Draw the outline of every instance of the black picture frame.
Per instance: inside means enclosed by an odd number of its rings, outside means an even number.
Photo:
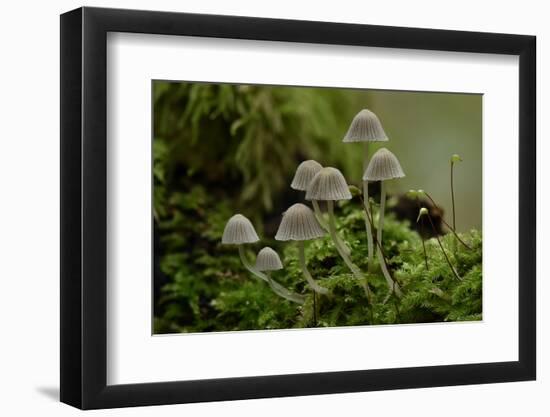
[[[61,15],[61,358],[61,401],[79,408],[88,409],[275,397],[532,380],[536,378],[536,118],[536,38],[531,36],[334,23],[96,8],[84,7]],[[519,269],[519,361],[505,362],[249,377],[107,386],[106,300],[107,296],[107,183],[106,40],[108,32],[120,32],[328,44],[517,55],[519,59]]]

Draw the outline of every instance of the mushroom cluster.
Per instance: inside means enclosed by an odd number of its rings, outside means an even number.
[[[293,204],[282,214],[281,221],[274,237],[276,241],[295,242],[298,250],[298,262],[305,281],[313,293],[313,308],[314,326],[317,322],[316,302],[318,296],[331,296],[330,292],[323,282],[327,283],[328,277],[313,277],[309,270],[306,255],[306,242],[324,237],[328,233],[337,253],[358,283],[362,286],[366,294],[367,303],[371,304],[372,291],[369,285],[368,278],[380,272],[385,279],[389,290],[385,300],[391,296],[402,297],[402,291],[398,282],[390,273],[383,247],[383,239],[386,199],[386,183],[392,180],[402,178],[405,174],[397,157],[385,147],[380,147],[369,160],[369,143],[374,142],[385,142],[389,140],[378,117],[371,110],[363,109],[353,119],[343,139],[344,143],[363,142],[364,146],[362,185],[362,208],[364,212],[367,244],[368,273],[363,272],[352,259],[350,247],[339,232],[335,215],[335,202],[353,199],[349,185],[341,171],[334,167],[324,167],[317,161],[307,160],[300,163],[290,185],[292,189],[305,192],[305,201]],[[254,264],[249,261],[243,245],[256,243],[260,240],[251,222],[243,215],[237,214],[230,218],[225,228],[222,239],[223,244],[237,245],[242,264],[253,276],[267,283],[276,294],[290,301],[303,304],[304,296],[291,291],[274,280],[270,273],[284,269],[283,263],[276,251],[269,247],[265,247],[259,251]],[[377,226],[369,195],[369,186],[371,182],[380,182],[380,199]],[[419,197],[425,192],[412,190],[407,194],[416,200],[419,210],[418,221],[426,217],[433,227],[430,215],[426,208],[421,207]],[[439,244],[456,278],[461,279],[440,242],[438,238]],[[462,159],[454,154],[451,159],[451,189],[453,186],[452,181],[453,165]],[[461,242],[465,245],[455,232],[454,203],[453,206],[453,227],[447,225]],[[428,260],[422,239],[426,269],[428,269]],[[351,186],[356,194],[361,192],[355,187]],[[307,201],[311,202],[312,208],[305,204]],[[321,208],[321,203],[325,205],[325,213]],[[435,202],[425,193],[436,207]],[[356,261],[360,259],[357,252]]]
[[[255,277],[268,283],[269,285],[276,294],[290,301],[300,304],[304,304],[304,297],[290,291],[272,279],[269,275],[265,273],[268,269],[263,268],[266,263],[261,261],[258,269],[258,261],[254,267],[248,259],[243,244],[255,243],[260,240],[256,232],[254,227],[248,218],[241,214],[236,214],[230,218],[225,227],[222,237],[222,244],[237,245],[241,261],[245,268]],[[266,257],[265,253],[261,257]]]

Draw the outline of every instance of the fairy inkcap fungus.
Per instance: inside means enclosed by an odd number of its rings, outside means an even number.
[[[307,268],[305,254],[304,241],[318,238],[323,236],[325,232],[318,222],[312,210],[303,204],[298,203],[291,206],[283,215],[282,220],[275,237],[276,240],[286,241],[291,240],[297,241],[299,262],[304,276],[312,290],[321,294],[327,294],[329,290],[318,285],[313,278]]]
[[[348,142],[367,142],[388,141],[388,138],[377,115],[368,109],[363,109],[354,117],[342,142],[350,143]]]
[[[311,200],[335,201],[342,200],[348,200],[352,198],[348,185],[342,173],[338,169],[331,167],[324,167],[314,177],[309,185],[306,194],[306,199]]]
[[[397,158],[392,152],[385,148],[380,148],[373,156],[363,176],[363,180],[370,181],[382,181],[404,177],[405,175]]]
[[[330,212],[333,208],[333,201],[342,200],[348,200],[352,198],[347,182],[343,175],[338,169],[331,167],[325,167],[318,171],[310,183],[306,193],[306,199],[311,200],[317,215],[322,219],[322,215],[318,214],[319,208],[318,201],[326,201],[329,213],[329,225],[322,221],[321,225],[330,232],[330,228],[331,216]],[[331,238],[335,239],[335,244],[338,250],[344,250],[345,256],[349,257],[350,251],[349,247],[345,244],[339,236],[331,234]]]
[[[301,163],[296,170],[294,177],[291,184],[291,188],[297,190],[306,191],[311,181],[316,174],[323,168],[321,164],[314,160],[306,160]]]
[[[380,197],[380,207],[379,224],[377,232],[377,239],[380,244],[382,244],[382,233],[384,221],[384,216],[386,195],[386,191],[384,181],[404,177],[405,175],[397,158],[394,154],[385,148],[380,148],[373,156],[363,176],[363,180],[368,181],[380,181],[381,196]]]
[[[319,224],[312,210],[304,204],[298,203],[291,206],[283,215],[282,220],[275,237],[276,240],[286,241],[290,240],[301,241],[315,239],[324,236],[325,232]]]
[[[230,218],[225,227],[222,238],[222,244],[236,244],[238,245],[248,243],[254,243],[260,240],[250,220],[241,214],[236,214]]]
[[[283,268],[283,266],[278,253],[269,247],[264,247],[259,252],[256,259],[255,268],[260,271],[272,271],[279,270]]]
[[[237,245],[240,258],[243,265],[252,275],[261,280],[267,282],[276,294],[290,301],[300,304],[304,304],[304,297],[298,294],[293,293],[272,279],[266,274],[257,269],[248,259],[247,255],[244,248],[244,244],[258,242],[259,238],[250,220],[240,214],[236,214],[230,218],[225,227],[222,237],[222,244],[228,244]]]
[[[385,181],[397,178],[405,177],[405,175],[397,158],[394,154],[385,148],[380,148],[372,157],[367,168],[364,173],[363,177],[363,181],[380,181],[380,198],[379,221],[376,238],[379,246],[378,249],[378,257],[381,258],[380,249],[382,245],[382,234],[384,222],[386,195]],[[390,288],[393,292],[395,286],[390,277],[385,275]]]

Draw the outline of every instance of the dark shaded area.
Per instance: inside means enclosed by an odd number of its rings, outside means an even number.
[[[60,399],[60,391],[59,387],[49,386],[47,387],[38,387],[37,386],[36,391],[43,395],[45,397],[49,398],[50,400],[58,402]]]
[[[411,228],[417,232],[426,239],[428,239],[445,233],[442,220],[445,212],[439,206],[435,207],[430,200],[422,198],[418,200],[409,198],[407,195],[400,195],[396,205],[390,208],[396,215],[398,219],[408,221]],[[422,218],[417,222],[420,207],[424,207],[427,208],[434,224],[436,230],[434,231],[429,222]]]

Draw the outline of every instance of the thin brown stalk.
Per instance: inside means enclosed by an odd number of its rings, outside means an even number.
[[[461,244],[467,248],[467,249],[472,250],[472,248],[462,240],[456,232],[454,228],[449,225],[442,217],[441,220],[444,224],[454,235]],[[426,192],[423,193],[428,197],[428,198],[436,209],[441,210],[430,195]],[[434,229],[434,233],[437,233],[436,229],[435,231]]]

